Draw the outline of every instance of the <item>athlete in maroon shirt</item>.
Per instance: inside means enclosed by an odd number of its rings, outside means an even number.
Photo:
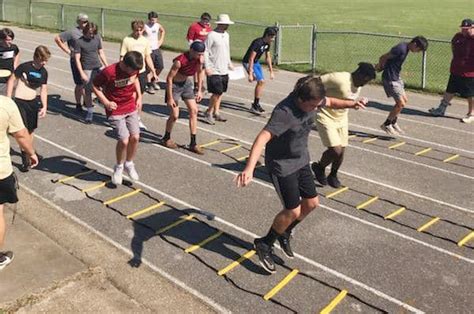
[[[199,22],[195,22],[191,24],[188,30],[186,38],[189,44],[191,44],[195,41],[198,40],[203,42],[206,40],[208,33],[212,31],[212,29],[210,23],[211,17],[209,13],[206,12],[202,14]]]

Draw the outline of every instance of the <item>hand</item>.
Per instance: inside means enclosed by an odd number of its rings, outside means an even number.
[[[30,167],[33,168],[37,166],[39,162],[38,157],[35,152],[33,155],[29,156],[30,162]]]
[[[361,97],[363,98],[359,98],[356,102],[354,106],[354,109],[358,110],[359,109],[365,109],[368,102],[368,99],[365,97]]]
[[[138,112],[141,112],[142,108],[142,99],[140,98],[136,100],[136,105]]]
[[[198,103],[202,100],[203,96],[202,92],[200,91],[198,91],[195,98],[196,102]]]
[[[47,112],[47,108],[44,106],[40,109],[39,114],[39,118],[43,118],[45,117]]]
[[[235,69],[235,68],[231,62],[228,66],[228,69],[232,71],[236,70]]]
[[[89,81],[89,77],[87,75],[83,74],[81,74],[81,78],[84,83],[87,83]]]
[[[206,76],[211,76],[213,73],[212,69],[208,68],[206,69],[205,70]]]
[[[237,187],[244,187],[248,185],[252,181],[253,177],[253,171],[243,169],[245,170],[243,171],[234,178],[234,182],[236,182]]]
[[[177,107],[177,105],[174,99],[172,98],[167,101],[167,105],[173,108]]]
[[[270,79],[273,80],[275,76],[273,71],[270,71]]]
[[[254,78],[253,71],[249,71],[248,76],[248,80],[249,82],[253,82],[254,80]]]
[[[117,108],[117,104],[116,103],[112,101],[107,101],[109,102],[104,103],[104,106],[110,111],[115,110]]]
[[[384,68],[379,65],[381,64],[375,64],[374,67],[377,72],[381,72],[383,69]]]

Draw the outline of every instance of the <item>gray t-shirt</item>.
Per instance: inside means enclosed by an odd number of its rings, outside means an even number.
[[[264,129],[270,132],[273,136],[271,140],[267,143],[265,153],[265,163],[268,170],[273,174],[277,176],[284,177],[289,175],[309,164],[310,158],[308,147],[308,139],[312,126],[315,117],[316,111],[305,112],[298,108],[295,96],[290,95],[278,104],[273,111],[270,119]]]
[[[60,39],[64,42],[66,42],[70,50],[73,51],[75,42],[78,39],[83,36],[83,31],[78,27],[76,27],[68,31],[65,31],[59,34]],[[71,58],[74,58],[73,54],[71,54]]]
[[[81,54],[80,60],[82,66],[84,70],[91,70],[96,69],[101,67],[101,64],[98,53],[99,49],[102,49],[102,39],[97,35],[92,38],[88,38],[82,37],[76,40],[74,47],[74,52]]]

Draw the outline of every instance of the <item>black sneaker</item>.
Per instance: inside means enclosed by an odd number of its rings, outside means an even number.
[[[291,259],[295,257],[294,256],[292,249],[290,245],[290,235],[285,234],[280,236],[279,235],[278,239],[280,246],[286,256]]]
[[[258,105],[257,103],[256,108],[259,112],[260,113],[264,113],[265,111],[259,103]]]
[[[258,238],[254,240],[254,245],[255,251],[256,251],[259,258],[259,262],[262,267],[268,272],[272,274],[276,272],[275,264],[272,256],[273,252],[272,247],[263,242],[262,238]]]
[[[261,111],[260,113],[259,108],[252,103],[250,110],[250,112],[256,114],[256,115],[260,115]]]
[[[337,175],[334,175],[330,174],[327,178],[327,182],[331,187],[336,188],[340,188],[341,186],[341,184],[338,178],[337,179]]]
[[[0,252],[0,270],[1,270],[11,263],[14,258],[14,256],[13,252],[9,251],[5,252]]]
[[[325,174],[325,169],[321,168],[318,162],[313,162],[311,166],[317,181],[322,185],[325,186],[329,183]]]
[[[76,104],[76,112],[79,113],[83,113],[84,111],[83,106],[80,104]]]

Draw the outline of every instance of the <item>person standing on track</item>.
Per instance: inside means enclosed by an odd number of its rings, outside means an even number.
[[[196,41],[190,45],[189,51],[180,55],[173,60],[173,65],[167,77],[167,83],[165,99],[171,114],[167,120],[165,134],[162,140],[164,145],[169,148],[174,149],[178,147],[176,143],[171,138],[171,132],[174,124],[179,117],[179,110],[178,103],[180,96],[187,106],[189,117],[190,139],[189,150],[200,155],[205,154],[196,142],[197,124],[197,117],[198,111],[197,104],[202,98],[202,93],[200,89],[202,85],[203,77],[203,57],[205,49],[204,43],[200,41]],[[198,77],[198,91],[196,96],[193,89],[193,83],[191,79],[196,73]]]
[[[226,30],[228,29],[229,25],[234,24],[227,14],[220,14],[216,22],[217,26],[214,30],[209,33],[205,42],[206,49],[205,54],[205,70],[207,77],[207,86],[209,93],[213,93],[210,99],[209,106],[205,114],[206,122],[212,125],[217,121],[223,122],[227,121],[219,112],[222,99],[223,93],[227,91],[229,78],[228,74],[229,70],[233,70],[233,66],[230,57],[230,50],[229,35]]]
[[[461,24],[461,32],[459,32],[452,38],[451,43],[453,57],[452,58],[450,70],[450,75],[446,91],[441,102],[437,108],[432,108],[428,111],[434,116],[444,116],[446,109],[449,105],[455,94],[459,94],[462,97],[467,99],[468,105],[468,112],[466,116],[460,120],[461,122],[468,123],[474,122],[474,21],[470,19],[464,19]]]
[[[264,32],[262,37],[253,40],[244,57],[242,62],[244,67],[248,73],[248,78],[249,82],[257,81],[254,93],[254,101],[251,106],[250,111],[256,114],[260,114],[265,111],[261,106],[259,102],[265,84],[262,68],[259,61],[260,57],[265,53],[265,58],[270,74],[270,79],[274,78],[270,48],[271,43],[275,38],[277,34],[277,28],[273,27],[267,27]]]
[[[401,68],[409,52],[416,53],[424,51],[428,48],[428,42],[424,36],[416,36],[409,42],[402,42],[391,48],[391,50],[385,54],[381,56],[378,63],[375,67],[377,71],[383,71],[382,78],[383,86],[387,97],[393,97],[395,101],[395,105],[384,123],[380,126],[382,130],[391,135],[403,134],[404,132],[398,124],[397,119],[403,109],[406,105],[408,100],[404,88],[404,83],[400,77]]]
[[[140,134],[138,115],[138,110],[141,106],[142,99],[141,88],[138,76],[139,72],[143,67],[143,58],[141,53],[136,51],[130,51],[125,54],[120,62],[111,65],[103,69],[93,80],[93,90],[102,104],[104,105],[108,119],[114,127],[115,132],[118,140],[116,147],[116,163],[112,177],[112,183],[116,185],[122,184],[124,169],[133,181],[138,181],[139,177],[133,161],[137,151]]]
[[[155,80],[153,80],[153,76],[150,69],[150,71],[147,76],[147,84],[146,91],[151,94],[155,94],[155,90],[160,90],[159,81],[159,76],[164,67],[162,53],[160,49],[164,41],[166,32],[164,28],[158,21],[158,15],[155,11],[148,12],[148,22],[144,25],[145,33],[145,37],[149,40],[151,51],[151,56],[155,69]]]
[[[0,70],[5,70],[10,74],[0,76],[0,95],[7,95],[7,83],[13,72],[19,64],[20,54],[19,48],[14,44],[12,43],[14,39],[14,34],[12,30],[8,28],[4,28],[0,30]]]
[[[143,36],[144,30],[144,22],[140,20],[135,20],[131,22],[132,34],[124,38],[121,45],[120,52],[120,59],[122,60],[124,56],[127,52],[133,51],[137,51],[141,54],[144,61],[143,66],[139,73],[138,77],[140,85],[140,93],[144,94],[147,82],[147,71],[146,73],[147,66],[150,71],[151,75],[151,80],[157,80],[156,72],[151,55],[151,49],[149,41]],[[139,122],[140,128],[146,130],[146,126],[144,125],[139,116]],[[142,110],[142,104],[140,103],[138,108],[138,113],[140,114]]]
[[[85,119],[85,123],[91,123],[93,119],[92,86],[92,82],[94,78],[100,71],[104,67],[108,65],[107,60],[102,45],[102,39],[97,33],[97,25],[93,23],[88,23],[83,30],[83,36],[76,40],[74,45],[75,63],[76,64],[84,86],[84,100],[87,111]]]
[[[28,131],[32,144],[34,139],[34,131],[38,125],[38,118],[44,118],[47,112],[48,98],[47,82],[48,80],[48,73],[44,66],[45,66],[50,58],[51,54],[48,48],[40,45],[34,50],[33,61],[26,62],[21,64],[15,69],[14,73],[10,78],[8,82],[7,92],[7,96],[11,98],[13,94],[13,90],[15,85],[17,86],[14,99],[17,105],[22,118],[23,123]],[[30,169],[30,159],[26,151],[21,150],[22,164],[19,171],[26,172]],[[37,101],[36,89],[40,89],[40,102]],[[42,158],[38,153],[38,158]]]
[[[29,164],[34,168],[38,163],[38,158],[35,152],[28,132],[24,125],[19,111],[17,106],[13,100],[5,96],[0,96],[0,249],[2,249],[5,243],[6,227],[4,212],[4,208],[6,203],[14,204],[18,202],[17,192],[18,186],[17,179],[13,171],[10,154],[10,149],[9,134],[13,136],[19,145],[22,151],[25,151],[29,159]],[[14,255],[12,251],[0,251],[0,271],[13,261]]]
[[[337,173],[342,163],[344,156],[345,148],[348,144],[348,109],[321,108],[316,115],[316,124],[319,135],[323,144],[327,149],[322,155],[320,161],[312,163],[311,167],[317,180],[324,186],[328,184],[334,188],[339,188],[341,184],[337,176]],[[367,98],[358,98],[360,93],[361,87],[365,85],[377,76],[373,64],[363,62],[358,64],[358,68],[353,73],[345,72],[336,72],[325,74],[320,77],[325,89],[326,97],[337,98],[342,102],[346,102],[347,108],[357,109],[364,108],[367,103]],[[332,163],[330,175],[327,178],[325,172],[326,167]]]
[[[78,26],[68,31],[64,31],[55,37],[55,42],[61,50],[65,52],[70,58],[70,63],[71,71],[75,85],[74,96],[75,94],[76,107],[76,111],[81,112],[83,111],[81,100],[84,93],[83,82],[80,74],[77,67],[73,50],[74,50],[74,44],[76,40],[83,36],[83,28],[87,25],[88,21],[88,17],[85,13],[79,13],[76,20]]]

